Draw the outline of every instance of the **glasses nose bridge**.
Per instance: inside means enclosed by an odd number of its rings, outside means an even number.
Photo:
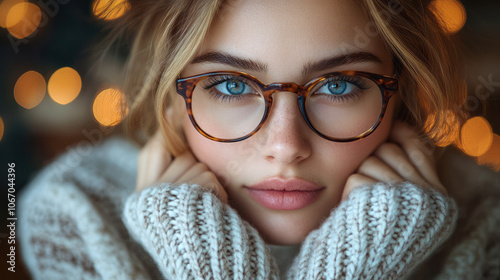
[[[269,116],[270,110],[271,105],[272,107],[273,99],[273,94],[279,92],[290,92],[295,94],[297,98],[297,104],[299,107],[300,113],[306,122],[306,123],[310,124],[305,114],[303,105],[304,97],[304,93],[307,88],[303,86],[293,82],[287,82],[281,83],[277,82],[279,83],[274,83],[264,86],[264,93],[266,101],[266,115],[263,120],[262,124],[266,122]]]
[[[288,92],[292,92],[299,95],[302,89],[302,86],[298,84],[291,82],[288,82],[284,83],[274,83],[270,84],[265,87],[265,91],[269,93],[269,96],[277,92],[287,91]]]

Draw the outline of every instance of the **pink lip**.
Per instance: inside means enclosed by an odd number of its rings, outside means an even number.
[[[250,195],[260,204],[268,208],[278,210],[294,210],[303,208],[311,204],[318,199],[324,187],[319,186],[312,182],[299,178],[285,179],[278,177],[274,177],[260,182],[246,188]]]

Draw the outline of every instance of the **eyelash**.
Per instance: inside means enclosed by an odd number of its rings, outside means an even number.
[[[343,81],[348,82],[355,85],[361,89],[368,89],[369,87],[367,84],[360,79],[356,77],[350,76],[339,76],[335,77],[329,78],[325,80],[325,83],[329,82],[338,81]]]
[[[209,92],[210,96],[216,100],[219,100],[225,102],[237,101],[244,97],[245,96],[239,95],[240,96],[234,95],[230,95],[224,94],[219,92],[213,88],[217,85],[227,81],[234,80],[240,81],[251,88],[250,84],[249,86],[247,80],[241,77],[229,75],[222,75],[220,76],[216,76],[209,79],[208,78],[207,83],[209,84],[201,86],[205,89],[210,91]]]
[[[244,96],[229,95],[220,93],[212,88],[213,87],[224,82],[232,80],[236,80],[242,82],[247,86],[249,86],[246,79],[238,76],[226,75],[212,77],[206,81],[208,84],[201,86],[205,89],[208,90],[211,97],[217,100],[228,102],[240,100]],[[340,81],[344,81],[352,84],[362,90],[370,88],[363,81],[358,78],[350,76],[339,76],[335,77],[328,78],[321,83],[318,87],[320,88],[330,82]],[[360,93],[358,90],[357,92],[344,95],[337,96],[331,95],[324,95],[325,98],[327,98],[344,103],[350,101],[355,101],[359,97]]]
[[[223,75],[219,76],[212,77],[209,79],[207,79],[207,83],[209,84],[203,86],[204,89],[209,89],[221,83],[231,80],[236,80],[244,83],[247,85],[248,85],[247,80],[238,76],[226,75]]]
[[[335,77],[327,78],[318,85],[319,89],[330,82],[333,82],[344,81],[352,84],[362,90],[369,89],[370,87],[365,83],[361,80],[358,78],[350,76],[339,76]],[[354,93],[350,93],[346,95],[341,95],[337,96],[331,95],[322,95],[326,98],[327,98],[344,103],[350,101],[354,101],[359,97],[360,93],[359,91],[358,91]]]

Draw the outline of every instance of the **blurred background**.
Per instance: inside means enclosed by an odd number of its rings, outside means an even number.
[[[8,163],[15,162],[15,179],[16,196],[40,169],[52,161],[54,157],[75,147],[74,151],[84,153],[86,147],[100,143],[110,135],[123,133],[120,126],[123,116],[121,109],[123,98],[119,85],[122,56],[118,55],[107,60],[99,70],[95,65],[94,47],[105,35],[102,31],[105,22],[122,16],[129,8],[127,0],[2,0],[0,4],[0,195],[0,279],[30,279],[21,261],[18,242],[16,254],[16,273],[7,271],[8,238],[7,217]],[[478,163],[500,171],[500,0],[433,0],[430,7],[443,18],[443,26],[449,34],[463,41],[467,68],[467,80],[469,95],[466,106],[470,119],[446,141],[439,144],[445,146],[455,141],[463,152],[476,159]],[[103,19],[96,16],[105,6],[117,7]],[[449,124],[454,125],[452,113]]]

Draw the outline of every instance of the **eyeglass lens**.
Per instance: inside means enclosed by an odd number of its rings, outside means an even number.
[[[378,121],[383,105],[383,95],[378,85],[370,79],[360,76],[335,76],[324,79],[309,90],[305,100],[305,109],[307,118],[314,128],[325,136],[343,139],[356,137],[371,129]],[[192,105],[193,117],[200,128],[206,133],[214,137],[222,139],[236,139],[247,135],[255,130],[261,122],[265,113],[265,99],[261,88],[253,81],[240,76],[228,75],[209,75],[195,86],[192,96]]]

